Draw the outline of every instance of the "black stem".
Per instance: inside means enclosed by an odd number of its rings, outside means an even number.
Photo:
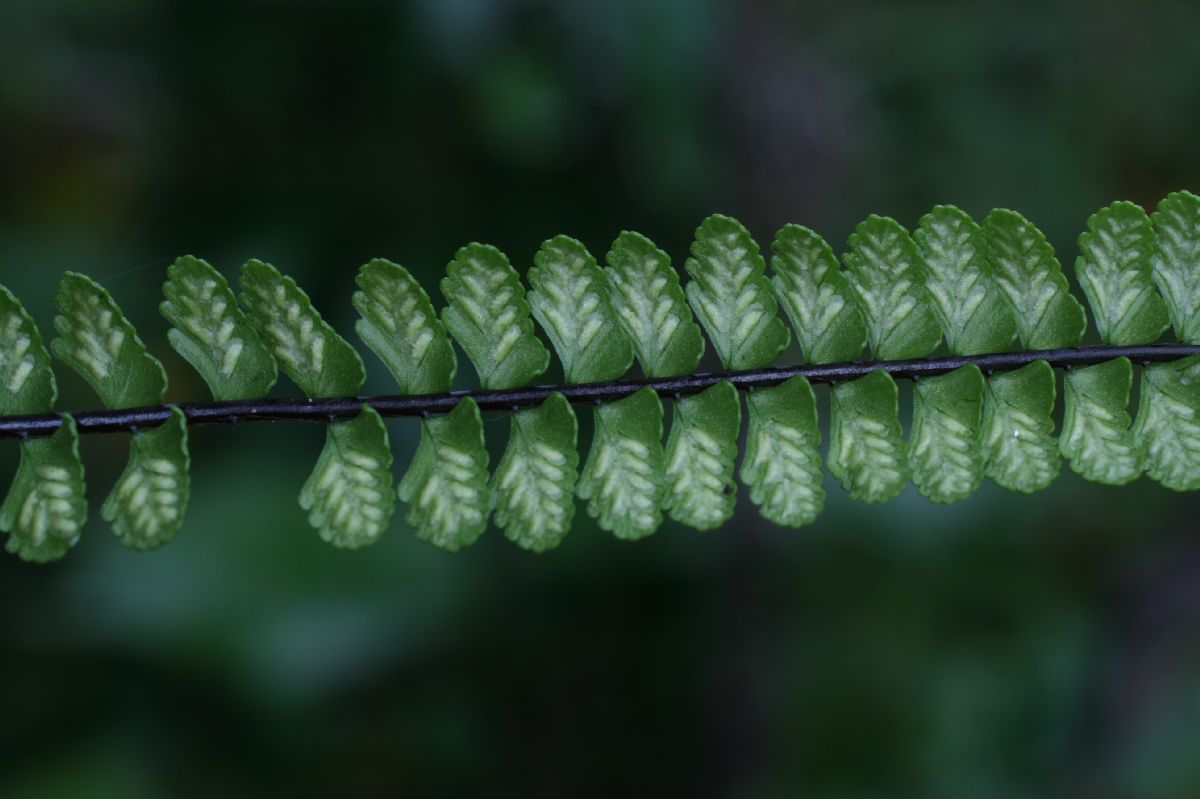
[[[1122,357],[1143,365],[1200,355],[1200,346],[1177,344],[1132,346],[1101,346],[908,360],[777,367],[736,372],[692,374],[680,377],[482,391],[461,391],[432,395],[304,399],[265,399],[179,404],[189,424],[232,424],[251,421],[305,421],[322,423],[355,417],[366,403],[384,416],[418,417],[449,412],[463,397],[472,397],[483,411],[505,411],[536,406],[556,391],[573,403],[595,403],[617,401],[649,386],[665,398],[694,394],[725,380],[742,390],[773,387],[796,375],[815,383],[838,383],[881,370],[899,379],[915,379],[947,373],[965,365],[975,365],[986,373],[1016,369],[1042,359],[1055,368],[1084,366]],[[172,406],[161,406],[71,413],[81,433],[119,432],[156,427],[168,421]],[[21,438],[54,434],[63,421],[58,413],[41,415],[0,417],[0,438]]]

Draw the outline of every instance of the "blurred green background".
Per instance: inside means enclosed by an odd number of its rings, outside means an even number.
[[[193,431],[194,505],[181,537],[153,555],[123,551],[98,519],[64,563],[44,569],[0,558],[0,797],[424,796],[1017,797],[1200,797],[1200,504],[1143,480],[1122,489],[1094,487],[1067,473],[1038,497],[1012,496],[989,485],[962,505],[935,508],[911,492],[880,508],[849,503],[831,479],[829,508],[816,526],[795,531],[762,524],[746,497],[725,529],[705,535],[669,526],[641,544],[618,543],[581,517],[563,547],[542,557],[523,553],[494,532],[455,558],[416,540],[399,516],[379,545],[351,554],[320,543],[294,499],[322,443],[318,427],[257,425]],[[1043,227],[1069,267],[1087,214],[1119,197],[1151,205],[1174,188],[1200,189],[1200,6],[1194,3],[942,3],[594,0],[341,0],[5,0],[0,15],[0,276],[49,331],[55,281],[68,268],[96,276],[118,298],[172,376],[172,400],[205,398],[204,386],[168,348],[156,306],[167,263],[193,252],[232,275],[246,257],[266,258],[297,277],[338,329],[351,331],[354,270],[373,255],[403,262],[431,288],[457,246],[475,239],[500,245],[523,271],[542,239],[567,231],[601,255],[621,228],[640,229],[680,260],[700,219],[716,210],[740,217],[764,244],[785,221],[811,225],[838,247],[866,213],[891,214],[910,227],[933,203],[954,202],[979,217],[996,205],[1018,208]],[[120,435],[84,441],[94,515],[126,458]],[[389,422],[399,470],[415,448],[415,425]],[[93,407],[96,399],[62,369],[63,408]],[[391,392],[384,368],[368,352],[369,392]],[[508,423],[497,417],[486,428],[495,455]],[[17,448],[6,444],[0,481],[12,474]]]

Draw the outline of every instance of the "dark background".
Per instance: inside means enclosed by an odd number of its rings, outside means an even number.
[[[321,445],[319,428],[267,425],[193,431],[193,507],[180,538],[153,555],[123,551],[98,518],[65,562],[42,568],[0,559],[0,795],[7,797],[434,796],[1031,797],[1194,797],[1200,795],[1200,548],[1196,502],[1143,480],[1121,489],[1090,486],[1066,470],[1051,490],[1028,498],[987,486],[965,504],[936,508],[911,492],[879,508],[849,502],[831,480],[829,506],[817,525],[796,531],[763,524],[743,494],[735,520],[708,535],[669,526],[637,545],[613,541],[583,515],[561,549],[539,557],[522,552],[493,531],[457,558],[417,541],[398,516],[380,544],[353,554],[321,544],[294,499]],[[352,330],[353,272],[373,255],[403,262],[431,288],[456,248],[473,239],[497,244],[524,270],[542,239],[567,231],[601,255],[622,227],[643,231],[680,260],[700,219],[716,210],[740,217],[764,245],[785,221],[811,225],[840,249],[856,221],[875,211],[912,226],[933,203],[954,202],[980,218],[993,206],[1016,207],[1042,226],[1069,267],[1087,214],[1117,198],[1152,205],[1171,189],[1200,189],[1200,7],[1193,3],[907,3],[513,0],[154,2],[147,0],[6,0],[0,10],[0,276],[49,331],[55,282],[66,269],[90,273],[113,292],[172,375],[172,400],[205,398],[204,385],[168,347],[156,307],[166,264],[183,252],[204,256],[230,276],[252,255],[294,274],[340,331]],[[126,458],[119,435],[84,441],[94,515]],[[59,369],[65,409],[97,404],[82,382]],[[415,445],[414,424],[389,422],[400,473]],[[368,353],[369,391],[393,391],[383,367]],[[503,445],[505,420],[487,425],[494,453]]]

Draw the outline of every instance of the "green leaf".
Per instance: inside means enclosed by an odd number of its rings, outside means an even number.
[[[733,479],[741,420],[741,405],[737,390],[730,382],[720,382],[695,395],[680,398],[675,402],[672,423],[665,454],[666,489],[663,506],[674,520],[700,530],[707,530],[720,526],[732,515],[736,497],[736,490]]]
[[[102,518],[112,523],[115,534],[125,546],[140,550],[150,550],[165,544],[174,537],[182,526],[190,495],[189,458],[187,443],[187,423],[183,412],[177,407],[171,407],[171,419],[159,427],[137,432],[133,436],[130,455],[127,466],[101,509]]]
[[[833,251],[822,237],[808,228],[789,223],[779,231],[773,243],[771,265],[774,276],[772,283],[778,298],[789,318],[807,362],[818,364],[852,361],[861,355],[867,340],[866,326],[855,295]]]
[[[1171,193],[1159,203],[1156,212],[1151,216],[1156,232],[1156,248],[1152,258],[1152,276],[1165,300],[1178,340],[1189,344],[1200,344],[1200,197],[1186,191]]]
[[[1144,446],[1146,473],[1154,480],[1175,491],[1200,491],[1200,355],[1178,361],[1148,366],[1143,369],[1138,416],[1133,429],[1133,437]]]
[[[696,370],[704,349],[703,336],[685,299],[678,276],[667,255],[641,234],[625,231],[618,236],[607,256],[606,272],[612,291],[612,302],[621,323],[631,341],[643,372],[649,378],[673,377]]]
[[[996,282],[1012,304],[1019,338],[1026,348],[1036,350],[1077,346],[1082,339],[1087,324],[1083,307],[1069,291],[1067,282],[1053,248],[1039,229],[1018,213],[1004,209],[994,209],[986,218],[982,227],[987,248],[987,256]]]
[[[291,277],[282,274],[272,265],[252,259],[243,266],[241,278],[241,300],[249,312],[249,319],[284,371],[308,397],[343,397],[356,395],[365,381],[365,368],[361,358],[351,345],[323,320],[308,296]]]
[[[758,506],[764,518],[782,526],[797,527],[814,522],[824,506],[825,494],[819,449],[821,437],[818,427],[815,397],[811,386],[803,376],[796,376],[775,387],[753,391],[747,397],[749,424],[747,447],[740,474],[742,482],[748,486],[751,499]]]
[[[185,256],[176,260],[168,269],[168,279],[163,288],[165,299],[160,305],[160,312],[171,324],[167,337],[173,348],[193,366],[206,382],[216,401],[264,397],[277,381],[278,369],[274,359],[241,309],[226,279],[206,262],[191,256]]]
[[[1054,424],[1052,416],[1056,398],[1056,378],[1053,370],[1046,361],[1036,361],[1016,370],[996,373],[988,379],[983,412],[983,438],[987,461],[985,469],[987,476],[1003,488],[1024,493],[1032,493],[1048,487],[1060,473],[1061,466],[1058,442],[1053,436]]]
[[[765,272],[765,265],[757,244],[746,229],[737,220],[717,213],[707,218],[697,230],[685,268],[692,278],[686,289],[687,297],[726,369],[737,370],[760,368],[771,364],[789,342],[789,330],[777,315],[778,305]]]
[[[831,393],[831,435],[828,465],[831,473],[838,479],[851,498],[870,503],[884,502],[900,494],[908,482],[909,474],[899,415],[898,389],[891,376],[880,370],[850,382],[835,385]]]
[[[383,259],[374,259],[361,268],[356,279],[359,288],[352,300],[361,317],[355,325],[359,336],[386,365],[404,394],[428,394],[449,392],[457,366],[457,360],[445,329],[425,291],[405,268]]]
[[[541,553],[558,545],[568,531],[574,515],[574,493],[578,476],[577,419],[563,395],[555,393],[536,409],[513,414],[510,440],[491,484],[497,525],[504,528],[507,537],[524,548]],[[531,312],[546,331],[562,361],[567,382],[589,382],[614,379],[624,373],[632,362],[633,350],[615,315],[604,274],[583,244],[565,235],[546,241],[535,257],[535,266],[529,271]]]
[[[69,271],[60,283],[56,301],[60,315],[53,320],[60,337],[51,341],[51,351],[88,382],[108,408],[122,408],[155,405],[163,401],[168,379],[162,365],[148,350],[109,293],[91,278]]]
[[[946,374],[919,380],[914,385],[914,414],[908,458],[914,484],[920,494],[937,503],[950,503],[965,499],[979,487],[984,475],[984,454],[981,438],[981,417],[985,385],[982,373],[976,365],[968,365]]]
[[[60,558],[77,542],[85,526],[87,514],[84,471],[79,452],[79,438],[74,418],[64,415],[59,429],[52,436],[22,439],[20,464],[8,494],[0,510],[0,530],[11,534],[6,547],[26,561],[46,562]],[[0,285],[0,415],[20,415],[51,412],[57,396],[57,386],[50,359],[39,330],[20,302],[4,287]]]
[[[561,393],[554,392],[537,408],[513,414],[509,443],[492,479],[491,487],[495,524],[505,530],[505,535],[524,549],[542,552],[556,547],[570,530],[575,511],[574,494],[578,475],[577,424],[575,413]]]
[[[502,252],[492,246],[473,243],[460,249],[447,268],[447,275],[441,282],[441,289],[449,304],[442,312],[442,319],[447,329],[463,348],[476,369],[484,389],[501,389],[522,386],[543,373],[549,365],[550,353],[535,334],[524,289],[518,275]]]
[[[40,331],[21,303],[7,288],[0,286],[0,415],[22,415],[50,412],[57,397],[57,385]]]
[[[594,437],[588,459],[578,485],[577,495],[588,501],[588,513],[596,519],[602,528],[625,540],[639,539],[655,532],[662,522],[661,509],[665,486],[664,453],[662,444],[663,410],[659,396],[647,386],[625,399],[596,407]]]
[[[1151,264],[1156,245],[1150,220],[1142,208],[1134,203],[1121,201],[1114,203],[1088,218],[1088,231],[1079,237],[1080,256],[1076,260],[1076,274],[1091,306],[1099,334],[1105,344],[1138,345],[1155,342],[1169,326],[1168,308],[1153,283]]]
[[[375,542],[387,528],[395,507],[395,495],[392,489],[391,467],[393,458],[383,420],[373,408],[364,405],[361,414],[350,420],[331,423],[327,426],[326,441],[315,467],[302,489],[299,498],[300,507],[309,512],[308,520],[323,540],[341,548],[357,549]]]
[[[399,485],[399,498],[409,504],[407,520],[421,538],[453,553],[475,542],[486,528],[490,505],[488,485],[488,455],[485,447],[482,421],[478,407],[473,399],[465,396],[447,415],[423,420],[422,436],[411,466]]]
[[[905,229],[893,219],[872,215],[859,225],[849,239],[850,251],[842,257],[849,283],[857,295],[867,326],[872,353],[878,360],[893,360],[925,357],[940,345],[942,332],[930,306],[929,298],[923,284],[923,267],[917,247]]]
[[[607,279],[594,258],[580,242],[567,236],[559,236],[545,242],[534,258],[535,266],[527,273],[532,290],[528,296],[532,314],[545,330],[562,362],[566,381],[570,383],[600,382],[618,378],[628,370],[633,360],[633,348],[613,309]]]
[[[1006,351],[1016,337],[1016,326],[1009,303],[992,277],[982,230],[968,214],[953,206],[943,205],[935,207],[922,218],[914,236],[925,267],[925,286],[932,300],[932,307],[943,329],[950,352],[965,356]]]
[[[21,458],[19,467],[7,497],[0,509],[0,529],[10,534],[6,549],[27,561],[43,563],[59,559],[77,542],[85,526],[88,511],[85,490],[84,470],[79,453],[79,438],[74,419],[64,414],[62,426],[52,436],[28,439],[21,442]]]
[[[1065,405],[1063,431],[1059,442],[1062,454],[1069,459],[1072,469],[1089,480],[1118,486],[1136,479],[1141,473],[1142,445],[1130,431],[1130,417],[1127,411],[1132,383],[1132,366],[1128,358],[1119,358],[1092,366],[1074,369],[1065,374]]]

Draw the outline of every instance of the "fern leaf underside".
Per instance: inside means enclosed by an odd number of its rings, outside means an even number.
[[[968,359],[1020,348],[1046,350],[1080,345],[1090,311],[1105,345],[1152,345],[1171,327],[1181,343],[1200,343],[1200,197],[1176,191],[1149,214],[1130,202],[1115,203],[1089,217],[1074,266],[1087,305],[1073,296],[1057,255],[1036,226],[1016,212],[995,209],[980,224],[954,206],[936,206],[911,233],[894,220],[873,215],[856,228],[841,259],[818,233],[788,224],[774,238],[768,263],[748,230],[732,217],[714,214],[699,226],[681,277],[668,255],[639,233],[621,232],[600,264],[580,241],[560,235],[542,245],[525,277],[494,247],[473,243],[458,251],[440,285],[446,304],[440,309],[405,267],[377,258],[359,270],[356,331],[408,396],[450,392],[462,349],[484,389],[518,389],[545,374],[555,353],[568,384],[603,383],[624,377],[636,359],[645,377],[659,381],[695,372],[707,346],[731,374],[772,365],[793,339],[807,363],[854,361],[866,351],[878,362],[929,357],[940,347]],[[630,541],[655,533],[666,516],[701,531],[721,526],[736,512],[738,477],[764,518],[794,528],[817,520],[826,499],[817,395],[804,377],[794,378],[744,395],[723,379],[699,393],[680,396],[646,387],[594,409],[594,430],[586,456],[581,453],[577,411],[561,392],[546,390],[542,404],[512,413],[507,446],[491,471],[483,418],[473,397],[463,396],[449,412],[421,420],[419,444],[397,486],[387,427],[369,404],[352,419],[329,422],[324,446],[299,502],[324,540],[353,549],[379,540],[400,500],[417,535],[451,552],[469,546],[494,522],[516,544],[535,553],[555,548],[572,529],[578,497],[598,526]],[[912,428],[906,437],[897,382],[883,369],[831,387],[827,468],[852,498],[867,502],[889,501],[911,484],[932,502],[959,502],[987,479],[1018,493],[1042,490],[1060,474],[1062,458],[1085,479],[1120,485],[1145,475],[1173,490],[1200,490],[1200,355],[1142,368],[1123,357],[1071,370],[1062,378],[1063,425],[1055,436],[1058,376],[1046,360],[987,375],[974,364],[914,383]],[[242,268],[240,297],[213,266],[187,255],[169,267],[161,311],[171,326],[166,339],[208,384],[215,400],[254,400],[269,392],[281,371],[309,397],[351,397],[362,389],[367,373],[356,348],[325,321],[304,289],[273,266],[253,259]],[[162,404],[167,386],[166,373],[107,290],[83,275],[68,273],[58,289],[55,339],[48,345],[19,301],[0,286],[0,416],[52,413],[58,393],[50,353],[80,375],[110,409]],[[59,559],[79,538],[88,515],[78,429],[69,414],[52,435],[21,441],[21,463],[0,515],[10,551],[35,562]],[[156,548],[179,532],[190,497],[187,418],[170,405],[162,426],[133,431],[129,463],[100,511],[126,546]],[[737,457],[743,417],[747,420],[746,452]],[[1139,407],[1128,407],[1140,367]]]

